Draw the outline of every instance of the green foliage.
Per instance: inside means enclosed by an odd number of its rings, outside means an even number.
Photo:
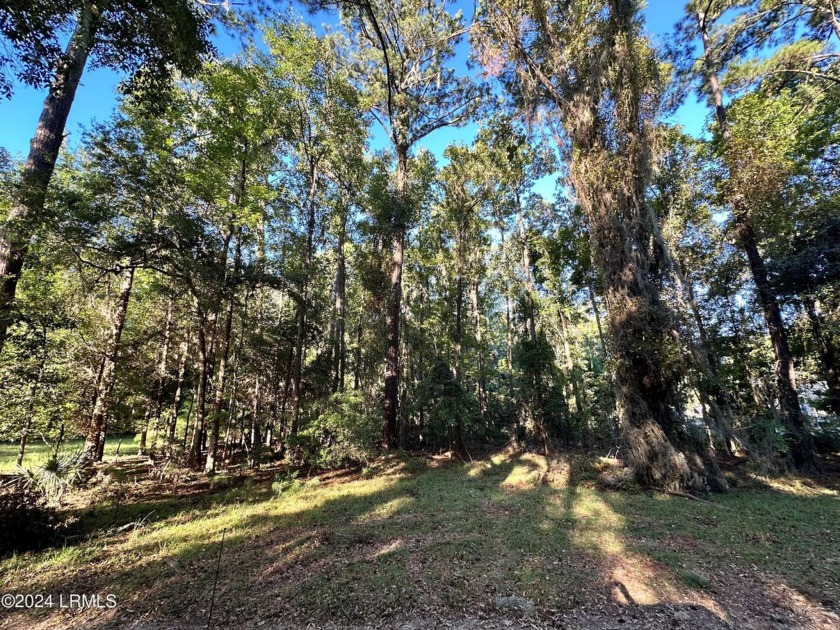
[[[426,437],[426,442],[438,443],[443,442],[449,438],[459,419],[467,434],[475,420],[476,405],[460,383],[455,380],[453,371],[449,364],[441,358],[436,358],[432,364],[427,376],[420,385],[415,405],[422,406],[426,409],[428,435]]]
[[[71,451],[63,451],[47,460],[44,464],[34,469],[19,467],[17,473],[21,483],[26,491],[35,493],[42,497],[50,504],[60,504],[63,496],[70,490],[84,481],[83,470],[81,466],[81,449]]]
[[[357,390],[333,394],[329,397],[323,410],[316,420],[312,422],[301,435],[316,448],[310,462],[320,468],[334,468],[351,463],[367,463],[376,453],[381,437],[381,419],[376,409],[371,409],[364,397]]]
[[[835,418],[824,421],[812,430],[812,434],[817,452],[825,454],[835,454],[840,453],[840,419]]]
[[[33,3],[26,0],[16,0],[4,3],[0,9],[0,32],[6,45],[0,60],[4,66],[0,78],[0,92],[11,97],[13,77],[29,85],[40,87],[48,85],[62,59],[63,51],[61,41],[67,34],[68,27],[86,13],[96,37],[91,56],[93,64],[130,74],[123,87],[130,94],[160,95],[161,88],[170,82],[175,71],[186,77],[198,71],[202,60],[214,52],[210,37],[213,31],[212,20],[221,14],[210,3],[201,5],[187,0],[120,0],[98,5],[78,0],[65,1],[44,0]]]

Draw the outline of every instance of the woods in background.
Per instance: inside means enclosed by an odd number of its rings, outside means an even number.
[[[13,77],[49,89],[27,160],[2,154],[0,198],[0,439],[19,440],[22,460],[27,440],[84,438],[83,464],[101,460],[106,435],[139,433],[141,452],[176,459],[211,474],[226,462],[282,456],[324,467],[363,460],[384,449],[451,449],[466,460],[473,445],[517,446],[548,452],[579,447],[619,453],[646,486],[724,490],[715,455],[747,455],[813,472],[819,451],[840,451],[840,154],[840,10],[833,1],[691,0],[667,50],[650,40],[636,0],[483,1],[470,23],[447,2],[362,0],[317,6],[341,14],[337,26],[324,32],[291,15],[236,15],[199,3],[140,3],[146,12],[125,21],[135,2],[77,2],[0,5],[0,31],[8,44],[1,86],[11,89]],[[61,147],[65,125],[87,58],[129,74],[114,117],[91,124],[78,144]],[[709,126],[699,139],[666,120],[680,101],[695,92],[709,102]],[[250,41],[235,58],[219,59],[209,41],[214,27],[254,24]],[[428,148],[437,130],[468,125],[476,132],[434,154]],[[30,49],[35,36],[50,44],[43,50]]]

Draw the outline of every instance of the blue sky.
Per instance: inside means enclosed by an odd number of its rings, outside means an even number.
[[[92,120],[107,120],[117,102],[115,87],[121,77],[108,69],[87,69],[84,75],[74,103],[66,129],[69,142],[75,142],[80,137],[82,128],[89,125]],[[4,147],[14,156],[25,156],[41,110],[45,90],[38,90],[18,84],[11,100],[0,100],[0,146]],[[659,42],[667,41],[673,30],[674,25],[682,16],[683,2],[676,0],[650,0],[644,12],[649,32]],[[689,97],[673,118],[673,122],[681,124],[688,133],[700,134],[709,114],[706,104],[696,102],[694,97]],[[461,129],[446,129],[433,133],[422,144],[435,154],[440,155],[447,144],[458,140],[468,142],[474,134],[474,125]],[[228,38],[223,38],[218,41],[219,52],[228,55],[236,53],[236,44]],[[473,5],[471,0],[457,3],[463,4],[466,17],[471,15]],[[378,144],[376,136],[378,130],[374,130],[374,145]],[[456,60],[456,66],[462,65],[463,61]],[[540,190],[544,195],[550,192]]]

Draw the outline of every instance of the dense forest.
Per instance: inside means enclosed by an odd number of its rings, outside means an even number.
[[[419,630],[839,628],[840,613],[840,3],[833,0],[318,0],[0,0],[0,628],[303,628]]]
[[[47,96],[26,157],[2,153],[0,252],[0,438],[19,443],[19,465],[29,444],[46,441],[57,456],[62,444],[83,437],[78,463],[85,468],[102,459],[106,436],[140,434],[139,451],[213,474],[233,461],[255,467],[279,457],[324,468],[368,460],[382,450],[447,450],[468,462],[473,450],[507,445],[547,454],[582,448],[619,456],[643,485],[674,490],[724,490],[718,458],[744,455],[774,470],[818,471],[820,453],[838,451],[840,402],[840,144],[840,11],[833,0],[691,0],[665,46],[651,39],[636,0],[488,1],[464,10],[433,0],[340,0],[279,9],[263,4],[232,6],[194,0],[37,1],[0,3],[4,93],[10,99],[20,83],[40,87]],[[109,67],[124,76],[118,109],[65,142],[67,119],[88,67]],[[672,120],[681,104],[696,98],[707,104],[705,130],[692,136]],[[431,150],[428,139],[446,127],[464,129],[445,149]],[[241,42],[233,56],[216,52],[219,37]]]

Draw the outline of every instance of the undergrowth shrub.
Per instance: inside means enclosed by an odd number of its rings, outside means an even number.
[[[42,465],[33,469],[21,467],[17,470],[19,481],[25,489],[40,496],[49,504],[60,504],[64,495],[74,487],[81,484],[84,480],[84,472],[81,460],[82,453],[81,449],[55,455]]]
[[[55,543],[60,536],[62,522],[43,495],[19,479],[0,490],[0,550],[0,556],[10,553],[42,548]]]
[[[366,407],[364,397],[357,391],[335,393],[330,397],[323,413],[300,433],[296,440],[289,444],[290,454],[295,463],[307,463],[319,468],[336,468],[351,463],[367,463],[376,453],[381,433],[381,417]]]
[[[840,453],[840,418],[834,418],[834,419],[826,421],[812,430],[812,434],[816,451],[821,454],[831,454]]]

